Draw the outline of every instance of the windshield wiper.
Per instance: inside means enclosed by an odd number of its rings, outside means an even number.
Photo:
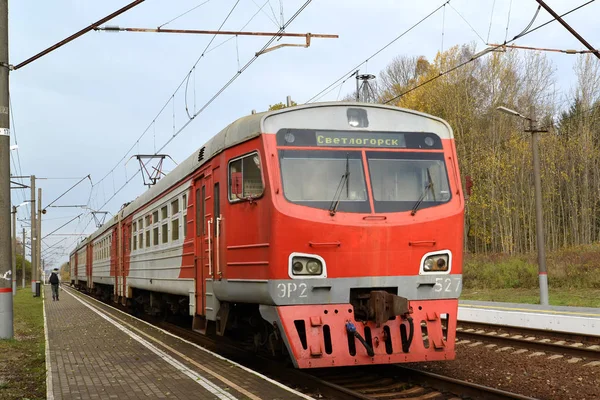
[[[435,191],[433,189],[433,181],[432,181],[430,172],[429,168],[426,169],[427,173],[428,183],[422,193],[420,197],[416,203],[413,207],[411,212],[411,216],[415,215],[419,207],[427,194],[428,191],[431,190],[433,195],[433,200],[436,201],[435,195]]]
[[[336,214],[339,204],[341,196],[344,186],[346,186],[346,193],[347,199],[349,196],[349,183],[348,185],[350,173],[349,166],[349,153],[347,153],[346,158],[346,168],[344,173],[342,176],[337,188],[333,199],[329,209],[330,216],[334,216]]]

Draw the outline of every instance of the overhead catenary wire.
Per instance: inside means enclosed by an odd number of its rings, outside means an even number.
[[[512,6],[512,0],[510,0],[508,13],[506,29],[505,30],[505,42],[507,41],[508,37],[508,33],[510,22]]]
[[[155,153],[156,155],[160,152],[167,146],[201,113],[233,83],[246,69],[250,67],[267,48],[279,37],[279,33],[283,33],[284,31],[313,0],[307,0],[284,24],[277,33],[270,38],[266,43],[240,70],[235,73],[233,77],[202,106],[198,111],[193,114],[191,118],[170,137]],[[104,202],[98,209],[102,209],[111,201],[115,198],[117,194],[133,180],[140,172],[140,170],[138,170],[128,179],[107,199]],[[81,232],[85,232],[93,220],[89,218],[87,223]],[[134,147],[139,142],[139,138],[133,146]]]
[[[210,2],[212,0],[207,0],[195,6],[181,14],[170,20],[158,26],[159,30],[162,27],[167,25],[184,16],[193,11],[206,4]]]
[[[42,208],[45,209],[51,206],[57,201],[68,193],[86,179],[89,179],[91,184],[91,180],[90,175],[87,175],[79,180],[78,182],[73,185],[68,189],[60,195],[54,200],[44,207]]]
[[[276,27],[280,28],[280,24],[278,24],[276,20],[272,19],[270,15],[265,11],[263,10],[264,6],[268,3],[270,7],[270,0],[267,0],[263,6],[261,7],[257,4],[255,0],[252,0],[252,1],[259,10],[258,12],[262,12],[266,15],[268,19],[274,23]]]
[[[98,185],[102,182],[115,170],[120,166],[122,162],[126,160],[131,151],[138,145],[138,154],[139,152],[139,143],[142,139],[148,132],[155,122],[165,110],[169,105],[177,92],[181,89],[188,79],[189,74],[190,73],[186,74],[177,87],[152,120],[152,122],[146,127],[142,133],[134,142],[119,161],[115,164],[113,168],[106,173],[94,186]],[[226,20],[220,25],[222,26],[230,16],[232,11],[236,7],[240,0],[237,0],[232,9],[227,15]],[[203,57],[206,50],[206,48],[201,55],[196,61],[193,65],[190,71],[198,64],[199,60]],[[210,42],[212,43],[214,36]]]
[[[487,43],[489,43],[489,39],[491,32],[492,25],[496,0],[494,0],[492,6],[491,14],[490,16],[490,20],[487,37],[486,42]]]
[[[512,42],[526,35],[531,33],[556,20],[554,18],[528,31],[523,31],[512,39],[494,47],[491,47],[475,55],[469,59],[447,70],[443,71],[431,78],[383,102],[383,104],[387,104],[398,99],[403,96],[438,79],[478,59],[488,53],[496,50],[504,45]],[[562,17],[571,13],[595,1],[596,0],[591,0],[561,15]],[[539,7],[532,20],[534,21],[539,12]],[[531,26],[533,22],[531,21],[528,26]]]
[[[449,5],[458,15],[471,29],[475,34],[477,36],[478,36],[481,41],[485,44],[486,44],[486,42],[482,37],[468,21],[455,7],[453,7],[451,3],[448,3],[448,7]]]
[[[445,5],[452,0],[448,0],[432,11],[416,23],[404,31],[367,58],[366,60],[360,63],[354,67],[337,79],[331,84],[305,102],[306,103],[310,103],[314,101],[325,92],[335,85],[339,82],[345,78],[349,75],[352,74],[369,60],[376,56],[392,45],[394,43],[408,33],[432,16],[445,6]]]
[[[70,220],[54,230],[48,234],[42,237],[42,240],[49,236],[53,234],[64,227],[69,224],[76,219],[81,217],[84,214],[79,214]]]

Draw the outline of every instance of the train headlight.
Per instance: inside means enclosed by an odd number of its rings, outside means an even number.
[[[292,253],[290,257],[289,273],[290,277],[307,278],[326,277],[325,266],[324,260],[320,257],[316,255],[297,253]]]
[[[322,271],[322,264],[317,260],[312,260],[307,262],[306,267],[309,274],[314,275],[320,275]]]
[[[303,263],[299,261],[295,261],[292,266],[293,273],[296,274],[301,274],[304,269],[304,267]]]
[[[427,273],[447,273],[450,271],[451,263],[451,253],[448,251],[444,252],[430,253],[424,256],[422,262],[422,272]]]

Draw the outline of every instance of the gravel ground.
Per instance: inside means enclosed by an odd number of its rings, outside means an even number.
[[[549,354],[536,357],[528,357],[534,352],[530,351],[522,354],[512,354],[516,349],[500,352],[496,351],[498,347],[491,349],[485,348],[483,344],[473,348],[467,344],[457,345],[457,356],[456,360],[444,362],[434,362],[426,364],[412,364],[410,367],[464,380],[540,399],[575,400],[583,400],[600,399],[600,365],[585,367],[592,360],[582,360],[575,364],[570,364],[566,361],[572,357],[566,356],[560,359],[548,360]]]

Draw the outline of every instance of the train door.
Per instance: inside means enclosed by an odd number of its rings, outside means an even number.
[[[195,293],[196,315],[204,315],[205,301],[204,303],[205,283],[207,273],[205,264],[208,262],[206,253],[207,247],[205,242],[206,226],[206,199],[207,195],[206,190],[206,183],[207,177],[202,174],[194,183],[194,195],[195,213],[194,217],[195,223],[195,248],[194,265],[195,271],[194,275],[195,283]]]
[[[225,243],[224,240],[221,210],[220,188],[219,175],[219,167],[213,169],[213,194],[212,192],[213,200],[212,208],[213,212],[213,223],[211,244],[212,248],[213,260],[214,265],[212,278],[215,280],[221,280],[223,276],[223,253],[222,249]]]

